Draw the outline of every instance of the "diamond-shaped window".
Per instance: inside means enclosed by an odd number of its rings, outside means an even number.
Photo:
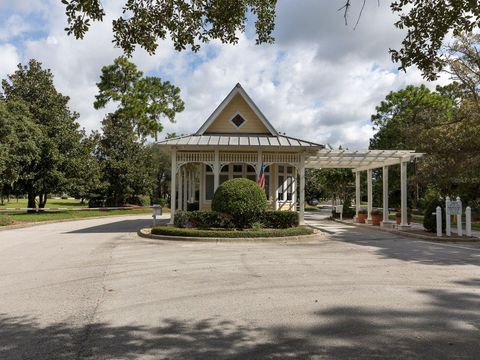
[[[231,120],[234,125],[238,128],[246,121],[243,117],[238,114]]]

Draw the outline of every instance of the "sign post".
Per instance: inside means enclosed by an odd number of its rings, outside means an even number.
[[[153,226],[156,226],[156,220],[157,216],[161,216],[162,214],[162,207],[159,205],[153,205],[152,210],[153,212],[152,216],[153,220]]]
[[[472,236],[471,227],[471,208],[469,205],[466,209],[466,235],[467,237],[471,237]]]
[[[436,211],[436,223],[437,237],[442,237],[442,216],[441,207],[439,206],[437,206]]]
[[[446,236],[450,237],[451,235],[451,219],[450,206],[451,202],[449,197],[447,195],[446,200],[446,205],[445,209],[446,215],[445,213],[446,219]]]
[[[343,221],[343,205],[336,205],[335,208],[335,212],[340,214],[340,220]]]

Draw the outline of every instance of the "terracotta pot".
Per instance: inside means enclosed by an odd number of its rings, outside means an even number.
[[[364,224],[367,218],[367,214],[358,214],[358,221],[359,223],[363,223]]]
[[[372,225],[379,226],[381,222],[383,217],[380,215],[373,215],[371,216],[372,220]]]

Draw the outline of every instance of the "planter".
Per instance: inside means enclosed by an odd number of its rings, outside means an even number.
[[[365,224],[363,223],[365,223],[367,218],[367,214],[359,213],[357,218],[358,222],[359,223]]]
[[[381,216],[383,215],[372,215],[371,217],[372,221],[372,225],[379,226],[381,222],[383,217]]]

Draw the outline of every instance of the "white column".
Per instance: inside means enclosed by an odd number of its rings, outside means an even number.
[[[189,180],[190,186],[190,201],[192,204],[195,200],[195,167],[193,167],[190,171],[190,176]]]
[[[372,205],[373,195],[372,176],[373,170],[368,168],[367,173],[367,183],[368,209],[368,213],[366,223],[368,224],[372,224],[372,219],[371,214],[373,207]]]
[[[358,217],[360,209],[361,201],[361,194],[360,187],[361,173],[360,171],[356,171],[355,174],[355,179],[356,193],[355,204],[356,210],[355,221],[359,222],[358,221]]]
[[[408,225],[407,190],[407,166],[408,162],[402,160],[401,165],[401,222],[399,226],[398,225],[398,229],[402,230],[403,229],[407,229],[411,226]]]
[[[467,206],[466,211],[466,235],[467,237],[471,237],[472,236],[471,223],[471,207]]]
[[[273,163],[270,167],[270,172],[272,188],[274,191],[273,196],[273,200],[274,210],[278,210],[278,165]]]
[[[304,154],[301,154],[300,156],[299,173],[300,177],[299,192],[299,221],[300,225],[304,225],[304,213],[305,191],[305,158]]]
[[[183,210],[187,210],[188,192],[188,174],[186,166],[185,166],[183,170],[183,175],[184,179],[183,184],[184,188],[183,195],[184,193],[183,200]]]
[[[462,203],[460,197],[457,196],[456,200],[457,202],[460,206],[459,214],[457,214],[457,236],[461,237],[463,236],[462,221]]]
[[[183,166],[179,168],[178,175],[178,209],[180,210],[184,210],[183,207]]]
[[[389,167],[387,166],[383,166],[382,174],[383,176],[383,205],[382,203],[383,209],[383,220],[381,224],[381,226],[386,227],[391,227],[393,226],[393,222],[389,220],[389,211],[388,213],[389,205],[389,183],[388,185],[389,177],[389,173],[388,175]]]
[[[445,203],[446,203],[445,209],[446,215],[446,236],[450,237],[451,235],[451,222],[450,205],[450,201],[451,201],[449,196],[447,196],[446,199]]]
[[[256,176],[257,182],[258,184],[259,174],[260,176],[261,167],[263,163],[263,159],[262,152],[260,149],[257,153],[257,161]]]
[[[176,208],[176,166],[177,168],[176,161],[176,149],[172,147],[171,158],[171,195],[170,212],[171,210],[170,219],[170,224],[173,225],[174,221],[174,216]]]
[[[214,192],[216,191],[219,185],[220,164],[219,161],[219,150],[215,150],[215,154],[213,167],[214,179]]]

